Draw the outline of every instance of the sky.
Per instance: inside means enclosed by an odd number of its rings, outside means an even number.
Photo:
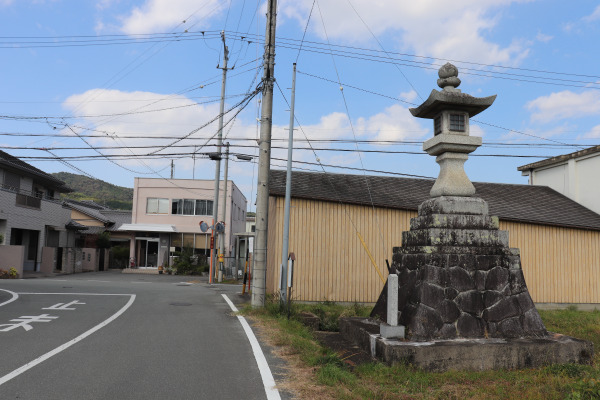
[[[437,69],[448,61],[458,66],[462,92],[479,97],[498,95],[494,105],[471,120],[471,135],[483,136],[483,145],[472,154],[464,167],[472,181],[527,184],[516,167],[600,144],[600,51],[597,38],[600,33],[600,6],[596,1],[520,0],[427,0],[280,0],[278,4],[272,151],[272,168],[286,168],[293,63],[297,62],[293,170],[375,175],[437,177],[439,166],[422,149],[422,142],[432,136],[433,121],[414,118],[408,110],[421,104],[437,86]],[[214,179],[215,164],[206,154],[216,151],[224,40],[229,52],[223,136],[230,146],[229,176],[248,198],[248,211],[255,210],[260,99],[256,94],[262,74],[266,2],[251,0],[0,0],[0,145],[3,150],[49,173],[63,171],[87,175],[120,186],[133,187],[134,177],[170,178],[172,160],[176,179]],[[240,161],[235,155],[252,155],[254,162]]]

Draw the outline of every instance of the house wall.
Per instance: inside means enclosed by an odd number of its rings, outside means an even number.
[[[410,229],[410,219],[417,216],[417,212],[358,206],[298,199],[292,199],[290,213],[290,228],[289,251],[296,254],[294,277],[293,298],[301,301],[375,302],[381,291],[383,284],[356,232],[360,233],[379,268],[383,277],[387,278],[386,258],[391,261],[393,247],[402,245],[402,232]],[[522,266],[528,287],[534,301],[540,303],[600,303],[600,237],[600,232],[502,221],[501,229],[509,231],[510,246],[520,248],[522,257]],[[278,291],[283,229],[284,201],[283,197],[270,197],[267,267],[267,292],[272,293]]]
[[[104,223],[79,211],[72,209],[71,212],[71,219],[82,225],[89,226],[104,226]]]
[[[3,227],[4,243],[10,244],[11,228],[39,231],[39,238],[37,248],[37,265],[33,265],[33,259],[27,269],[34,270],[39,270],[41,260],[42,248],[46,241],[46,226],[62,228],[68,223],[70,216],[70,210],[63,208],[61,204],[55,201],[41,200],[39,209],[35,208],[18,206],[16,204],[16,193],[8,190],[0,189],[0,214],[1,226]],[[66,232],[61,232],[60,235],[63,242]]]
[[[598,180],[597,174],[600,169],[600,153],[595,153],[587,156],[569,160],[565,162],[533,170],[528,172],[524,171],[525,174],[530,173],[529,184],[548,186],[590,209],[600,214],[600,185],[597,184]]]

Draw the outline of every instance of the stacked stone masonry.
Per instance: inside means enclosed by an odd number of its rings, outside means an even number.
[[[398,306],[400,323],[406,326],[409,340],[426,341],[435,339],[544,337],[548,334],[529,294],[521,267],[519,251],[508,247],[508,232],[498,230],[498,218],[487,216],[487,204],[482,199],[447,197],[442,196],[425,201],[419,209],[419,216],[411,221],[411,230],[403,233],[403,246],[394,248],[392,268],[398,274],[399,290]],[[374,314],[381,316],[379,304],[374,310]],[[383,291],[380,301],[386,302]]]

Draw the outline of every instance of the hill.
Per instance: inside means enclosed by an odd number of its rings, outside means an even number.
[[[114,185],[98,179],[94,179],[81,175],[63,172],[52,173],[53,176],[65,182],[75,192],[63,194],[62,197],[77,200],[92,200],[96,202],[107,206],[113,209],[132,210],[133,189]]]

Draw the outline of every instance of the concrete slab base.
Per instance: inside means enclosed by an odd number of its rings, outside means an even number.
[[[159,272],[157,268],[136,268],[132,269],[128,268],[126,268],[122,270],[123,275],[124,274],[159,274]]]
[[[386,323],[380,323],[380,335],[384,338],[390,339],[395,338],[403,339],[405,336],[405,327],[401,325],[389,325]]]
[[[593,356],[593,343],[558,334],[550,333],[547,337],[510,339],[469,339],[437,340],[422,342],[386,339],[379,336],[379,324],[363,318],[342,318],[340,322],[340,332],[345,339],[356,344],[376,358],[390,365],[400,363],[412,365],[423,370],[440,372],[450,370],[486,370],[531,368],[554,364],[574,363],[591,364]]]

